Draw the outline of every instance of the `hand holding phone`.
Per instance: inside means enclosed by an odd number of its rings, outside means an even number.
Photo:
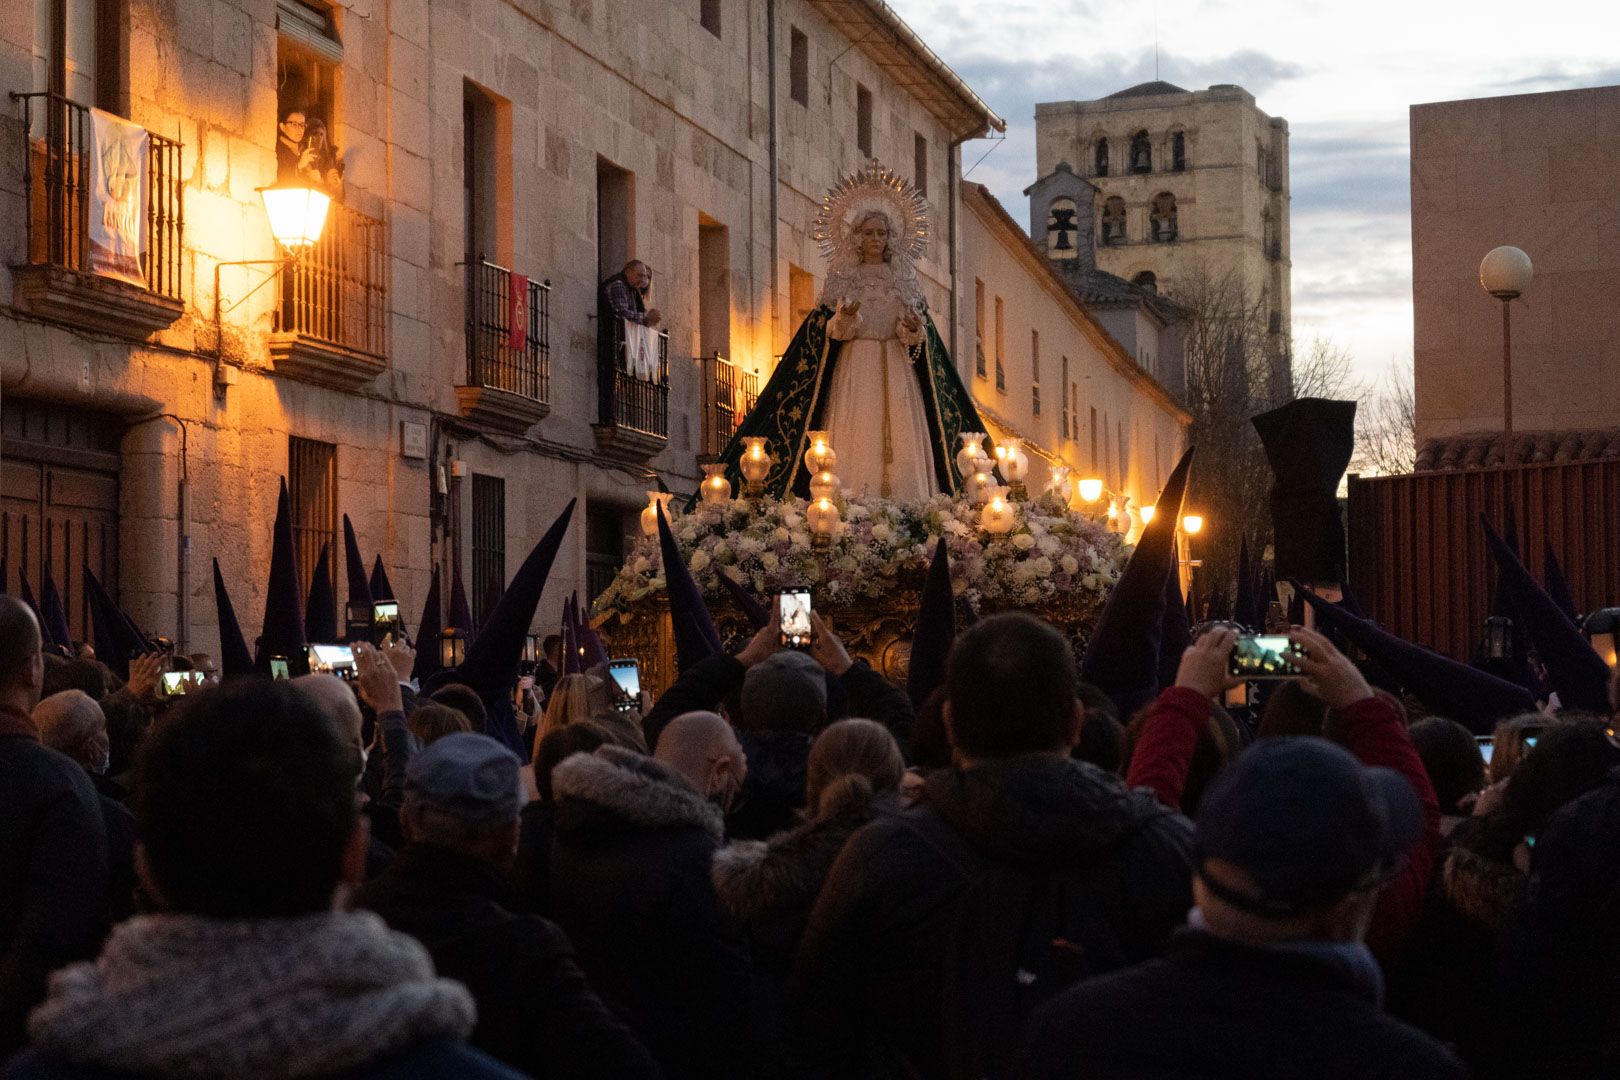
[[[779,643],[784,647],[794,649],[808,649],[812,643],[814,631],[811,619],[812,609],[811,593],[808,589],[800,587],[781,590],[778,594],[778,608],[780,619]]]
[[[1298,678],[1302,673],[1293,660],[1301,650],[1285,635],[1232,634],[1233,641],[1226,672],[1233,677],[1248,680],[1277,680]]]
[[[1375,695],[1372,688],[1355,664],[1335,648],[1326,637],[1312,630],[1296,626],[1288,638],[1301,650],[1291,655],[1291,662],[1300,670],[1302,684],[1306,691],[1333,709],[1342,709]]]
[[[639,706],[641,689],[639,670],[639,661],[633,658],[616,658],[609,661],[609,673],[613,681],[616,692],[615,707],[621,712],[632,712]]]
[[[201,689],[204,685],[206,677],[205,673],[194,671],[183,671],[179,672],[167,672],[162,675],[162,683],[163,695],[167,698],[181,697]]]

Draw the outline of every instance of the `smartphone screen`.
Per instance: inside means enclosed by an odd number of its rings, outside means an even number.
[[[162,675],[162,684],[165,697],[179,697],[203,686],[206,677],[204,673],[193,671],[167,672]]]
[[[347,645],[313,644],[309,646],[310,652],[310,667],[312,671],[334,674],[345,679],[353,679],[356,673],[352,649]]]
[[[1250,680],[1285,679],[1298,677],[1300,673],[1287,657],[1298,650],[1286,635],[1240,635],[1236,642],[1229,660],[1229,675]]]
[[[288,660],[284,657],[271,657],[269,663],[270,673],[273,680],[290,680],[290,672]]]
[[[1491,763],[1494,745],[1492,736],[1477,736],[1476,741],[1483,761],[1488,767]]]
[[[398,640],[399,610],[397,602],[389,601],[380,601],[373,604],[370,639],[373,644],[380,646],[386,636],[392,634]]]
[[[621,711],[630,711],[638,706],[641,692],[638,660],[631,658],[619,658],[610,661],[609,671],[618,692],[616,704]]]
[[[780,644],[785,647],[797,649],[807,648],[811,643],[813,632],[810,618],[812,609],[811,595],[808,589],[781,590],[778,596],[780,619]]]

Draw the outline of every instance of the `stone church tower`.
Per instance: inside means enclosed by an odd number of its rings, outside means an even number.
[[[1095,100],[1042,103],[1036,109],[1038,182],[1030,188],[1032,236],[1052,260],[1079,272],[1102,271],[1175,298],[1177,278],[1200,272],[1216,279],[1235,273],[1251,303],[1260,302],[1277,360],[1274,377],[1287,380],[1291,304],[1289,228],[1288,128],[1285,119],[1266,116],[1245,89],[1225,84],[1195,92],[1155,80]]]

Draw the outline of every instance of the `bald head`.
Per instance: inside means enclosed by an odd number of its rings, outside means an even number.
[[[37,620],[26,604],[14,597],[0,594],[0,694],[30,713],[37,702],[43,679],[43,659],[41,653],[41,634]]]
[[[313,673],[294,678],[291,685],[309,696],[327,716],[335,722],[345,741],[356,748],[361,748],[363,719],[355,694],[341,678],[327,673]]]
[[[690,712],[676,717],[660,732],[654,757],[683,776],[703,795],[727,807],[746,777],[746,756],[732,728],[723,718],[712,712]]]
[[[98,772],[106,770],[110,748],[105,716],[99,704],[81,690],[67,690],[43,698],[33,710],[32,718],[39,731],[42,743],[72,758],[91,771]]]

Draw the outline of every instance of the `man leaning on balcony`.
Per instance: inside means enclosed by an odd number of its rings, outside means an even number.
[[[621,365],[639,377],[644,377],[626,357],[620,355],[629,336],[629,323],[652,331],[662,323],[661,311],[646,306],[646,298],[652,282],[652,270],[641,260],[631,260],[617,273],[606,279],[599,288],[598,309],[600,359],[599,366],[599,393],[602,422],[612,422],[614,417],[615,373]]]

